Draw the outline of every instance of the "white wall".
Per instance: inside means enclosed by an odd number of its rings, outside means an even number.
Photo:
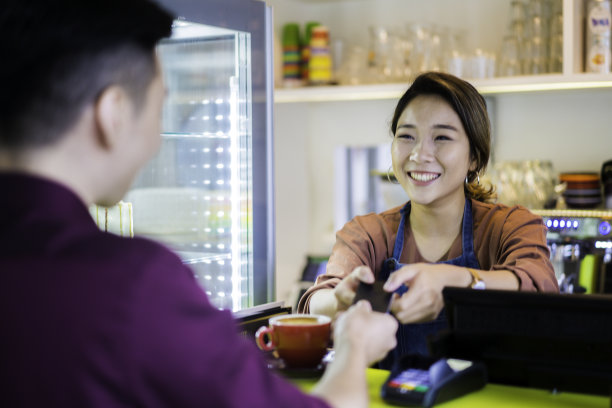
[[[560,91],[552,93],[510,94],[496,97],[497,119],[497,135],[495,152],[497,160],[516,160],[539,159],[551,160],[557,172],[586,171],[600,171],[603,162],[612,158],[612,89],[598,89],[600,90]]]

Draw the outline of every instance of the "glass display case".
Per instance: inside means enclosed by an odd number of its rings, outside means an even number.
[[[273,230],[272,163],[271,109],[272,103],[270,41],[270,11],[263,2],[251,0],[222,0],[196,4],[188,1],[167,1],[167,7],[178,15],[171,38],[161,42],[158,47],[167,93],[163,114],[162,144],[158,154],[142,171],[124,200],[132,204],[134,235],[146,236],[166,244],[189,266],[215,306],[235,311],[273,300]],[[242,13],[230,13],[240,7]]]

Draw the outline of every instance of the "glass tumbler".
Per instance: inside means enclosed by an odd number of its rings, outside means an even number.
[[[513,76],[522,74],[520,46],[520,40],[514,35],[508,35],[503,38],[502,47],[500,53],[499,59],[498,76]]]

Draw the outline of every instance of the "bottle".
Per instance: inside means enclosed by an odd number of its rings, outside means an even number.
[[[609,73],[611,66],[611,53],[610,49],[611,25],[612,16],[611,15],[610,0],[590,0],[587,5],[586,23],[585,68],[586,72]]]
[[[606,209],[612,210],[612,160],[607,160],[609,161],[604,162],[602,166],[601,175],[601,180],[603,187],[604,201],[604,205]]]

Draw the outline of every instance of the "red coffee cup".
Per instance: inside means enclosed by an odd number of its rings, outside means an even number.
[[[330,338],[331,318],[323,315],[301,314],[290,314],[269,318],[269,327],[261,326],[255,334],[257,346],[264,351],[276,350],[279,356],[289,367],[300,368],[316,368],[321,362],[323,357],[326,353]],[[268,341],[264,340],[267,335]]]

